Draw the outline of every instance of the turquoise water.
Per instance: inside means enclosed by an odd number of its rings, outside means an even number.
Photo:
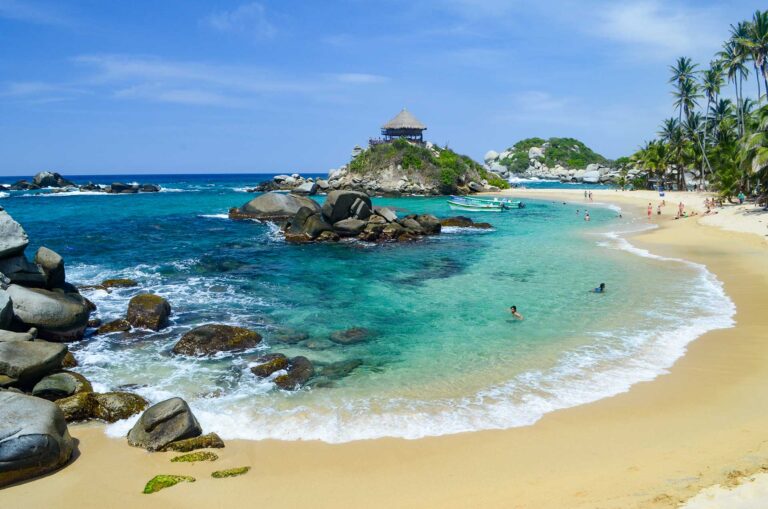
[[[703,268],[686,262],[659,258],[632,247],[618,232],[640,228],[607,207],[589,206],[592,222],[582,220],[585,205],[530,201],[525,209],[499,214],[466,214],[494,225],[491,231],[450,229],[440,236],[416,243],[372,246],[356,242],[300,246],[284,244],[274,224],[228,221],[225,211],[254,197],[242,191],[259,179],[239,176],[141,178],[164,185],[166,193],[137,195],[44,195],[16,191],[0,202],[24,226],[33,241],[30,251],[43,244],[65,256],[69,281],[91,285],[109,277],[131,277],[141,282],[141,289],[85,292],[99,306],[98,316],[107,321],[124,315],[128,300],[139,291],[153,291],[168,298],[174,309],[172,326],[163,332],[88,338],[71,346],[81,364],[79,368],[101,391],[126,386],[154,401],[176,394],[188,399],[206,428],[227,438],[318,439],[335,442],[384,436],[415,437],[531,424],[547,412],[625,391],[633,382],[654,378],[683,353],[686,344],[708,329],[730,326],[733,308],[716,279]],[[348,376],[291,394],[276,390],[271,382],[256,379],[247,368],[250,362],[263,351],[307,356],[318,365],[357,358],[363,364]],[[254,351],[208,359],[171,357],[169,350],[185,331],[204,323],[225,323],[253,328],[264,335],[264,343]],[[454,215],[441,198],[378,199],[374,203],[406,212]],[[368,342],[344,347],[328,341],[331,332],[359,326],[372,331]],[[278,342],[275,336],[286,330],[305,332],[310,338],[294,346]],[[526,320],[513,321],[507,310],[514,303]],[[587,293],[603,281],[609,290],[604,296]],[[130,421],[111,426],[111,433],[124,433]]]

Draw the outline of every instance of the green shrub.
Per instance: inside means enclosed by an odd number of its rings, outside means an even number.
[[[510,188],[510,186],[508,182],[500,177],[496,176],[491,176],[491,177],[487,179],[489,185],[498,187],[498,188],[502,189],[506,189]]]

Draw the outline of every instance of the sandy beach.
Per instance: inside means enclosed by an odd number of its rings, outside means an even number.
[[[216,463],[179,464],[168,461],[174,453],[150,453],[127,446],[125,440],[108,438],[99,424],[70,426],[70,432],[79,442],[79,453],[72,463],[56,473],[0,491],[2,507],[119,508],[214,508],[277,505],[281,507],[516,508],[674,508],[714,484],[730,485],[768,468],[768,344],[765,340],[768,323],[765,307],[768,296],[768,214],[735,207],[717,210],[719,214],[672,220],[679,201],[702,214],[704,194],[668,192],[663,216],[656,216],[657,194],[649,192],[594,191],[594,202],[619,204],[625,214],[644,214],[649,200],[655,209],[651,221],[660,227],[631,237],[630,242],[654,253],[704,263],[721,281],[737,308],[736,327],[709,332],[689,345],[688,352],[666,374],[618,396],[548,414],[533,426],[414,440],[382,439],[333,445],[318,442],[228,441]],[[149,496],[141,493],[145,483],[156,474],[188,474],[198,479]],[[519,197],[584,202],[582,190],[514,190],[505,194]],[[253,469],[242,477],[217,480],[209,476],[213,470],[247,465]]]

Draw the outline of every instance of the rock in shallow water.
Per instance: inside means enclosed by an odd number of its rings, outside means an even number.
[[[262,356],[256,359],[256,365],[251,367],[251,372],[258,377],[265,378],[280,370],[288,369],[289,363],[288,359],[284,354],[274,353]]]
[[[208,356],[220,352],[239,351],[255,347],[262,339],[258,333],[244,328],[217,324],[208,324],[196,328],[186,333],[172,349],[173,353],[194,356]]]
[[[245,219],[249,218],[269,220],[282,220],[287,219],[293,216],[303,207],[307,207],[314,213],[320,213],[320,206],[312,199],[301,196],[272,192],[268,192],[250,201],[238,209],[230,209],[230,218],[237,219]]]
[[[11,392],[0,392],[0,458],[0,487],[22,480],[38,476],[60,467],[68,461],[71,456],[74,446],[61,410],[54,404],[39,398]]]
[[[350,329],[335,332],[330,335],[330,339],[334,342],[340,344],[347,345],[359,343],[366,341],[371,335],[370,331],[367,329],[359,327],[355,327]]]
[[[286,390],[296,390],[309,381],[314,374],[314,366],[306,357],[298,356],[290,360],[289,366],[286,374],[276,377],[274,383],[280,388]]]
[[[165,327],[168,323],[168,319],[171,313],[171,306],[165,298],[152,294],[141,294],[132,298],[129,303],[127,315],[127,321],[133,326],[139,328],[144,328],[157,331]]]
[[[156,404],[145,411],[128,434],[128,443],[133,446],[144,448],[151,451],[157,451],[175,441],[199,436],[202,432],[200,425],[186,402],[180,398],[173,398]]]
[[[99,326],[95,333],[96,335],[108,334],[118,332],[127,332],[131,330],[131,324],[127,320],[123,319],[118,319]]]

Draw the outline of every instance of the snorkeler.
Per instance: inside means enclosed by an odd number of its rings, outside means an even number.
[[[600,283],[600,285],[592,290],[591,289],[591,293],[605,293],[606,291],[606,287],[605,283]]]

